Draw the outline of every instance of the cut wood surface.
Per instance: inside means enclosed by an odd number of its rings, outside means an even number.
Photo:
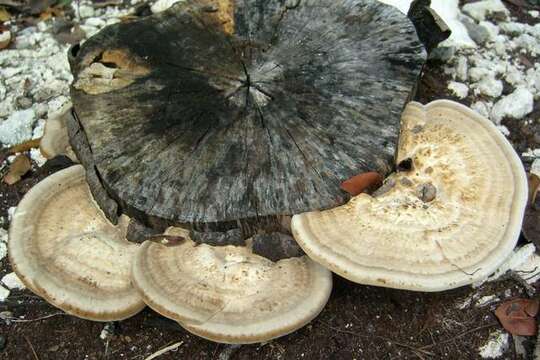
[[[335,207],[348,200],[349,195],[339,188],[342,182],[359,173],[377,172],[384,176],[392,171],[399,130],[400,114],[417,80],[427,55],[410,20],[396,9],[373,0],[221,0],[217,1],[185,1],[162,13],[137,21],[109,26],[81,46],[71,50],[71,67],[75,76],[72,97],[76,117],[69,124],[72,145],[83,165],[90,170],[90,185],[98,201],[113,221],[119,211],[154,227],[189,224],[206,230],[238,227],[239,220],[254,232],[261,227],[279,227],[279,217],[319,209]]]

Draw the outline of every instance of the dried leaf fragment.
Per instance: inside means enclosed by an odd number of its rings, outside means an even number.
[[[367,190],[374,190],[382,184],[383,177],[379,173],[375,172],[367,172],[355,176],[345,181],[341,184],[341,188],[352,196],[356,196],[363,192]]]
[[[6,184],[12,185],[18,182],[27,172],[31,170],[31,162],[29,158],[25,155],[19,155],[10,166],[8,173],[3,179]]]
[[[7,48],[11,42],[11,33],[10,31],[6,29],[2,29],[2,27],[0,27],[0,50]]]
[[[12,15],[9,12],[6,8],[2,7],[0,7],[0,22],[5,22],[10,20]]]
[[[513,335],[526,336],[532,336],[536,334],[537,328],[535,317],[539,310],[539,300],[521,299],[513,299],[502,304],[496,309],[495,314],[505,329],[506,330]]]

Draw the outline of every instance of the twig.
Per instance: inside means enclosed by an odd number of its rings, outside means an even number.
[[[454,341],[469,334],[482,330],[490,328],[498,325],[498,323],[493,323],[481,326],[480,326],[466,331],[453,337],[437,343],[432,343],[432,344],[421,347],[421,349],[427,349]]]
[[[65,313],[55,313],[53,314],[47,315],[39,318],[33,319],[22,319],[10,318],[6,319],[8,320],[15,323],[25,323],[39,321],[51,318],[56,316],[65,315],[69,315]]]
[[[35,360],[39,360],[39,358],[32,344],[29,340],[27,336],[25,335],[23,335],[26,341],[30,347],[32,352],[35,359]]]
[[[151,360],[156,358],[170,351],[173,351],[179,348],[183,343],[183,341],[182,341],[175,343],[164,348],[154,353],[146,358],[144,359],[147,360]]]
[[[406,348],[412,351],[416,355],[421,358],[418,354],[419,353],[430,356],[434,356],[435,354],[431,352],[424,350],[421,348],[417,348],[413,346],[395,341],[387,337],[374,335],[375,336],[361,334],[351,331],[339,329],[332,326],[320,320],[317,321],[334,331],[351,335],[364,338],[375,338],[386,341],[401,347]]]

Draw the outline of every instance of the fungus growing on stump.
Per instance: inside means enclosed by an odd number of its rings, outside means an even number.
[[[154,242],[145,242],[138,251],[133,264],[133,283],[141,293],[146,303],[157,312],[178,322],[189,331],[202,337],[218,342],[243,344],[266,341],[288,334],[307,324],[317,316],[326,304],[332,290],[332,277],[330,271],[305,256],[286,259],[274,262],[252,253],[249,248],[242,246],[226,246],[214,247],[206,244],[198,245],[189,239],[187,231],[180,229],[170,229],[167,234],[182,235],[186,238],[180,245],[168,247]]]
[[[76,116],[69,124],[72,147],[88,172],[90,186],[98,203],[113,223],[121,212],[144,224],[162,231],[170,225],[187,226],[197,231],[222,232],[238,228],[244,240],[259,232],[286,232],[280,220],[285,216],[342,205],[350,196],[339,187],[344,180],[363,172],[376,172],[385,177],[392,171],[402,109],[416,83],[427,55],[412,22],[395,8],[372,0],[279,0],[195,1],[181,2],[162,13],[137,21],[110,26],[71,52],[70,62],[75,79],[71,94]]]
[[[310,257],[342,276],[358,283],[422,291],[438,291],[458,287],[486,278],[500,266],[511,253],[518,239],[527,199],[527,180],[521,161],[510,144],[492,123],[465,106],[450,101],[440,100],[424,106],[418,103],[409,103],[403,115],[397,163],[407,163],[403,170],[391,175],[374,195],[360,194],[345,205],[327,211],[306,213],[294,216],[292,222],[293,236]]]
[[[18,205],[10,226],[8,248],[10,262],[14,270],[27,287],[50,303],[70,314],[83,318],[98,321],[122,320],[139,312],[146,305],[131,284],[131,262],[138,245],[127,241],[125,237],[127,225],[126,218],[122,218],[117,226],[111,225],[93,201],[85,179],[83,166],[77,165],[53,174],[33,187]]]

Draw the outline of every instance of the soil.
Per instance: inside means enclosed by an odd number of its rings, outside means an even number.
[[[334,289],[328,305],[312,323],[288,336],[263,344],[236,347],[210,342],[192,335],[173,322],[159,316],[148,308],[130,319],[112,325],[113,334],[103,339],[99,337],[106,324],[83,320],[64,314],[28,291],[12,291],[6,302],[0,304],[0,319],[8,310],[17,321],[0,321],[0,359],[24,360],[29,359],[144,359],[164,347],[180,342],[178,349],[162,355],[159,359],[414,359],[479,359],[478,349],[487,342],[489,334],[495,330],[502,329],[493,312],[499,302],[518,297],[527,297],[520,285],[511,280],[485,284],[477,289],[469,287],[440,293],[420,293],[357,285],[334,275]],[[24,194],[37,182],[49,174],[69,165],[67,159],[55,159],[36,171],[30,173],[20,182],[12,186],[0,183],[0,215],[7,218],[8,208],[16,205]],[[431,62],[427,64],[418,88],[416,99],[425,103],[438,98],[456,99],[449,95],[441,64]],[[538,146],[522,127],[523,121],[515,122],[505,122],[511,133],[510,139],[520,153],[524,148]],[[496,295],[500,301],[481,307],[475,305],[476,299],[489,295]],[[516,352],[515,343],[511,341],[503,356],[504,359],[523,359]],[[0,277],[11,271],[7,258],[0,262]],[[535,338],[527,338],[524,345],[531,355]],[[512,11],[517,14],[522,10],[511,6]],[[540,110],[536,109],[532,117],[538,118]],[[535,128],[527,130],[534,135]]]

